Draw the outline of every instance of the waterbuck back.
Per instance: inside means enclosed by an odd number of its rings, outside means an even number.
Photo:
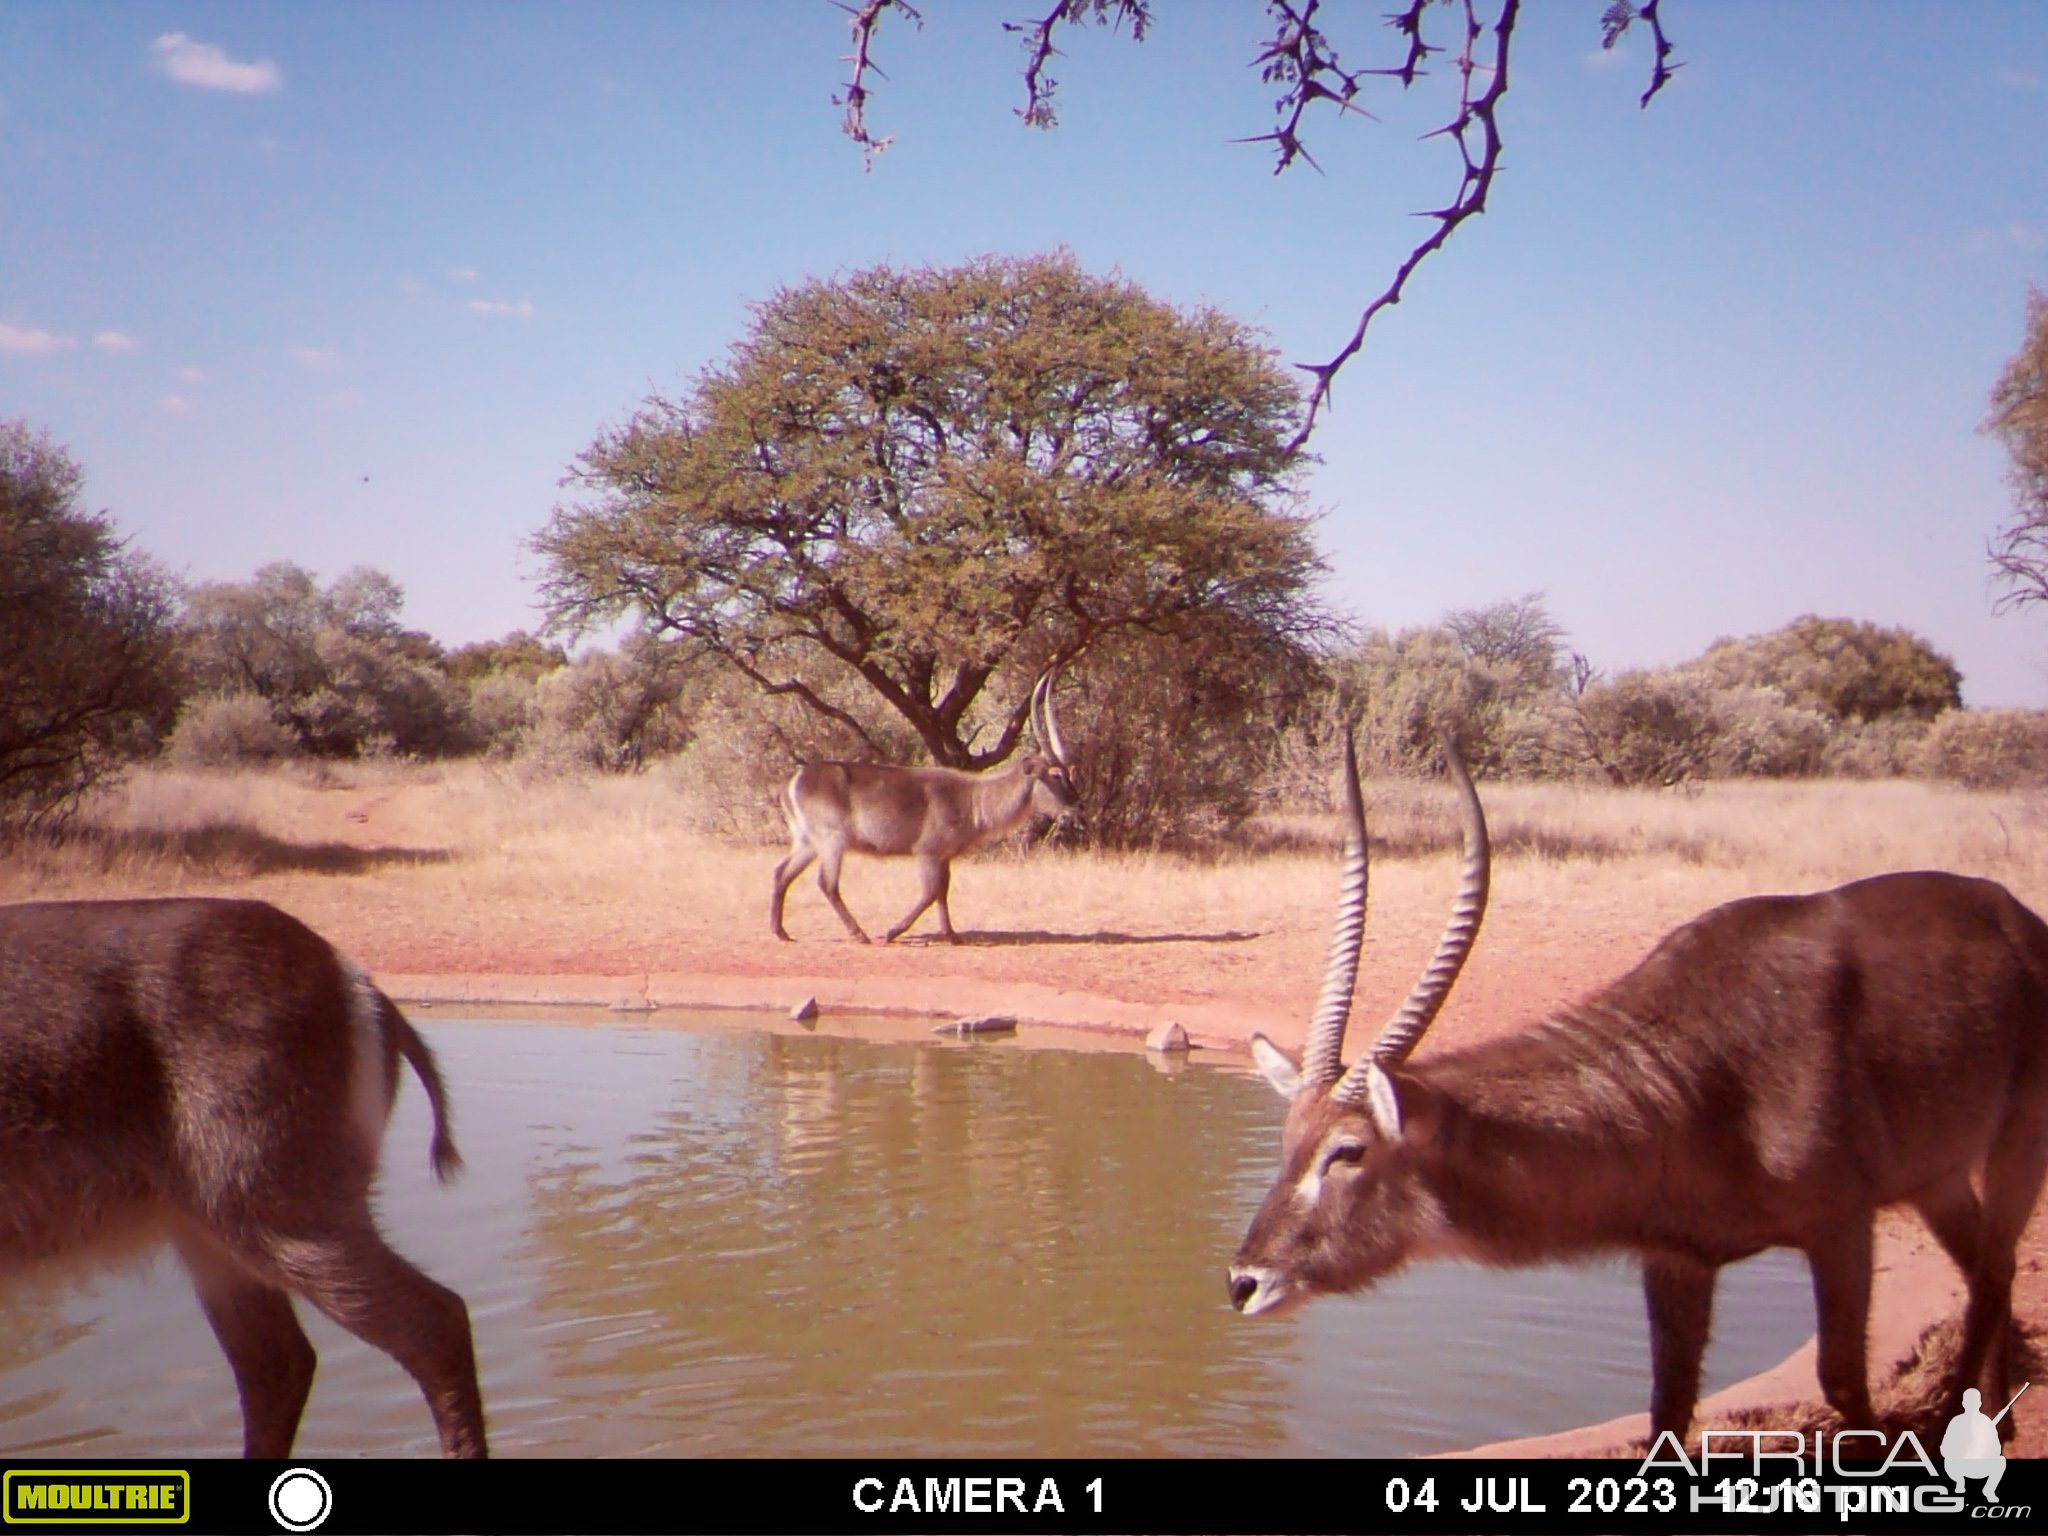
[[[1674,930],[1626,977],[1531,1027],[1481,1045],[1410,1061],[1475,938],[1487,892],[1486,832],[1476,793],[1450,753],[1466,819],[1466,872],[1451,924],[1424,979],[1374,1044],[1346,1068],[1339,1059],[1363,927],[1366,865],[1362,804],[1347,744],[1347,874],[1324,992],[1299,1063],[1260,1038],[1254,1055],[1290,1102],[1278,1179],[1249,1227],[1229,1275],[1232,1300],[1245,1313],[1278,1312],[1320,1294],[1358,1290],[1413,1259],[1451,1255],[1510,1265],[1625,1252],[1641,1257],[1652,1338],[1652,1432],[1683,1435],[1693,1414],[1719,1267],[1776,1246],[1798,1248],[1809,1258],[1818,1312],[1818,1373],[1824,1397],[1851,1428],[1873,1425],[1865,1354],[1876,1214],[1887,1205],[1911,1204],[1968,1278],[1969,1302],[1946,1390],[1953,1405],[1968,1386],[2004,1402],[2015,1250],[2048,1171],[2048,926],[1997,883],[1937,871],[1888,874],[1817,894],[1739,899]]]
[[[402,1056],[417,1072],[433,1106],[433,1168],[444,1178],[461,1166],[447,1128],[445,1093],[432,1054],[393,1004],[315,932],[275,907],[252,901],[169,899],[0,906],[0,1284],[120,1258],[167,1244],[179,1252],[238,1383],[248,1456],[288,1455],[314,1373],[315,1356],[287,1297],[297,1293],[360,1338],[391,1355],[420,1383],[447,1455],[485,1455],[485,1429],[465,1303],[391,1251],[376,1228],[369,1201]]]

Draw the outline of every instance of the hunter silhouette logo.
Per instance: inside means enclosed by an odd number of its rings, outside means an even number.
[[[1983,1497],[1990,1503],[2000,1502],[1996,1490],[2006,1468],[1997,1426],[2031,1383],[2024,1383],[2012,1400],[1993,1418],[1981,1413],[1981,1393],[1973,1387],[1962,1393],[1962,1411],[1951,1420],[1940,1442],[1944,1468],[1959,1494],[1964,1494],[1966,1478],[1984,1478]]]

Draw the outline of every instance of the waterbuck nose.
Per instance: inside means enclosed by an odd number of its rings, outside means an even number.
[[[1238,1310],[1242,1310],[1258,1289],[1258,1280],[1250,1274],[1233,1271],[1230,1276],[1229,1288],[1232,1304]]]

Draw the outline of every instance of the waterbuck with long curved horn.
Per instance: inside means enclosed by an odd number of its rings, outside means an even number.
[[[167,899],[0,905],[0,1281],[130,1258],[168,1244],[178,1251],[231,1366],[243,1409],[245,1455],[270,1459],[289,1455],[315,1370],[315,1352],[293,1313],[289,1293],[304,1297],[351,1333],[396,1358],[424,1391],[445,1455],[483,1457],[487,1441],[466,1304],[387,1247],[369,1203],[402,1058],[418,1074],[433,1111],[432,1167],[443,1178],[461,1167],[447,1128],[446,1094],[432,1053],[387,997],[304,923],[252,900]]]
[[[1995,882],[1930,871],[1881,875],[1818,894],[1737,899],[1673,931],[1636,968],[1595,995],[1511,1036],[1411,1062],[1410,1054],[1440,1008],[1476,936],[1489,882],[1485,819],[1468,775],[1446,746],[1465,821],[1465,869],[1450,924],[1421,983],[1370,1049],[1347,1068],[1339,1061],[1366,912],[1367,845],[1354,755],[1347,739],[1345,878],[1327,974],[1299,1065],[1261,1036],[1252,1043],[1263,1072],[1289,1098],[1279,1178],[1252,1221],[1228,1275],[1231,1301],[1246,1314],[1276,1312],[1321,1294],[1358,1291],[1412,1259],[1446,1256],[1510,1266],[1618,1252],[1640,1256],[1650,1321],[1653,1435],[1684,1435],[1695,1407],[1718,1269],[1774,1246],[1803,1250],[1811,1268],[1818,1318],[1818,1377],[1826,1400],[1851,1428],[1873,1426],[1865,1357],[1875,1214],[1890,1204],[1912,1205],[1968,1278],[1968,1306],[1947,1400],[1970,1384],[2003,1402],[2015,1250],[2048,1168],[2048,926]]]
[[[957,943],[948,905],[951,860],[1009,834],[1035,813],[1058,818],[1073,808],[1077,799],[1070,780],[1070,760],[1060,736],[1053,694],[1058,668],[1043,672],[1034,686],[1029,716],[1043,751],[1024,754],[1002,768],[980,773],[944,768],[825,762],[806,764],[791,778],[783,795],[792,848],[774,871],[770,917],[774,937],[788,941],[782,914],[787,888],[815,859],[821,889],[855,941],[870,942],[839,894],[840,870],[846,852],[916,859],[921,880],[920,899],[883,938],[893,943],[930,907],[937,905],[941,937]]]

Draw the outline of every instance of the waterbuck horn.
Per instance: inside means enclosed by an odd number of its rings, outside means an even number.
[[[1064,768],[1071,766],[1058,729],[1053,693],[1061,667],[1056,662],[1043,672],[1033,690],[1031,706],[1031,720],[1043,745],[1054,760]]]
[[[1341,1068],[1341,1053],[1361,952],[1367,901],[1368,865],[1367,839],[1352,729],[1346,726],[1344,763],[1345,833],[1344,865],[1339,905],[1323,983],[1303,1051],[1301,1075],[1303,1089],[1319,1090],[1338,1080]]]
[[[1448,923],[1427,968],[1403,1005],[1386,1025],[1369,1053],[1355,1062],[1332,1093],[1341,1102],[1375,1101],[1375,1117],[1385,1121],[1377,1102],[1383,1097],[1391,1108],[1391,1089],[1384,1084],[1384,1069],[1405,1061],[1437,1014],[1466,961],[1484,914],[1490,881],[1490,847],[1483,810],[1469,774],[1447,733],[1442,746],[1447,773],[1459,795],[1463,826],[1464,859],[1459,887]]]

